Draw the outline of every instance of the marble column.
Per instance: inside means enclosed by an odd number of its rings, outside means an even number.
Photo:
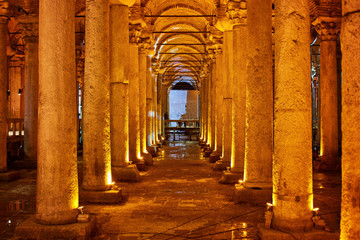
[[[360,204],[359,206],[360,198],[359,192],[360,186],[360,163],[359,159],[360,151],[360,124],[359,120],[360,112],[360,100],[359,85],[360,73],[358,69],[360,61],[360,2],[355,0],[342,0],[342,7],[341,45],[342,55],[342,75],[343,79],[342,88],[342,114],[341,118],[342,124],[342,192],[341,211],[340,234],[340,239],[345,240],[360,239]]]
[[[36,167],[38,142],[38,108],[39,68],[38,47],[39,49],[38,36],[38,16],[23,16],[18,19],[22,26],[25,44],[25,84],[24,89],[25,95],[24,118],[24,158],[25,162],[24,165],[28,167]]]
[[[213,152],[215,148],[215,123],[216,103],[216,87],[215,89],[217,79],[217,75],[216,70],[217,68],[215,59],[213,59],[212,67],[211,87],[210,95],[209,97],[211,102],[210,117],[210,123],[211,135],[210,133],[211,139],[210,144],[211,152]]]
[[[224,66],[223,73],[223,101],[222,99],[223,117],[222,148],[222,156],[221,160],[216,163],[213,168],[216,170],[224,170],[231,165],[231,156],[232,134],[232,94],[233,72],[233,30],[224,30],[224,37],[223,62]]]
[[[210,155],[210,162],[215,162],[220,159],[220,157],[222,154],[222,141],[223,123],[222,119],[224,110],[222,103],[223,95],[223,59],[222,54],[223,54],[221,49],[218,49],[216,55],[216,72],[215,95],[215,105],[216,110],[215,117],[215,148],[214,152]]]
[[[1,12],[0,19],[0,172],[7,172],[7,88],[8,74],[7,51],[7,19],[6,15],[7,15],[8,2],[0,2],[0,14]]]
[[[129,137],[129,160],[133,163],[143,163],[141,156],[140,141],[140,134],[139,111],[139,57],[137,41],[132,40],[130,44],[129,67],[129,120]],[[135,36],[130,38],[136,38]],[[132,31],[137,31],[133,29]]]
[[[339,150],[339,141],[338,130],[339,126],[338,119],[338,91],[337,68],[337,62],[336,45],[340,28],[341,19],[319,17],[313,23],[321,40],[320,45],[320,123],[320,157],[321,161],[320,168],[327,170],[334,170],[340,167]]]
[[[154,84],[153,75],[151,71],[151,56],[147,57],[146,78],[146,124],[147,146],[147,151],[154,157],[157,155],[155,146],[154,145],[154,132],[153,125],[154,117],[153,100]]]
[[[247,3],[247,22],[248,36],[247,57],[246,101],[245,155],[244,176],[244,186],[247,188],[257,187],[262,189],[267,188],[270,190],[272,186],[272,161],[273,139],[273,63],[272,40],[272,0],[252,0]],[[269,191],[269,199],[271,195],[271,191]]]
[[[50,1],[40,0],[39,29],[39,63],[38,132],[37,190],[36,195],[36,219],[38,223],[54,225],[61,224],[75,223],[78,215],[78,183],[76,137],[76,94],[74,90],[76,86],[75,77],[75,1],[64,1],[60,0]]]
[[[111,150],[111,164],[113,179],[119,181],[138,181],[140,177],[137,167],[129,163],[129,70],[129,47],[129,6],[120,4],[114,3],[110,5],[110,128]]]
[[[144,42],[139,45],[139,101],[139,113],[140,135],[140,146],[141,156],[144,160],[145,164],[149,165],[153,165],[153,160],[151,155],[147,151],[147,129],[146,127],[147,113],[146,109],[147,105],[146,99],[147,87],[147,53],[148,43]]]
[[[233,98],[233,103],[232,107],[233,114],[232,121],[233,131],[231,159],[231,173],[242,173],[244,170],[245,144],[245,123],[246,101],[246,81],[247,71],[246,67],[247,51],[247,29],[246,22],[242,24],[236,25],[233,27],[234,41],[234,65]]]
[[[211,113],[212,107],[212,99],[211,92],[213,87],[212,78],[213,78],[212,73],[212,68],[213,67],[209,66],[209,71],[207,79],[208,83],[207,92],[207,138],[208,148],[211,149],[212,145],[211,146],[212,137],[211,132],[212,134],[212,128],[211,121],[212,111]]]
[[[310,21],[308,0],[275,0],[275,69],[274,108],[274,143],[273,166],[273,216],[272,227],[281,231],[305,231],[313,229],[312,215],[313,204],[312,169],[312,131],[310,69]]]
[[[9,62],[9,78],[10,102],[9,117],[12,118],[20,118],[21,114],[20,111],[21,111],[20,107],[21,103],[21,95],[24,94],[24,91],[19,94],[19,89],[23,91],[23,87],[21,83],[22,77],[22,71],[21,60],[15,57],[16,58],[12,58]]]
[[[85,66],[84,87],[83,124],[83,135],[84,139],[83,148],[83,178],[82,189],[88,191],[101,191],[110,190],[112,181],[111,170],[110,128],[110,90],[109,67],[109,11],[108,0],[87,0],[86,3],[86,45]]]

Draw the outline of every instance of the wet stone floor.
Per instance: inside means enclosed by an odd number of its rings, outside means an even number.
[[[154,159],[154,165],[148,168],[147,172],[141,172],[141,181],[137,183],[116,183],[117,187],[121,188],[125,197],[124,201],[116,205],[96,204],[83,204],[85,213],[96,215],[96,228],[92,238],[99,240],[116,239],[129,240],[148,239],[159,240],[172,239],[176,240],[185,239],[200,239],[204,240],[217,239],[257,239],[258,229],[259,224],[263,223],[265,206],[259,206],[233,203],[234,186],[219,184],[218,180],[222,174],[210,169],[210,162],[201,156],[201,150],[196,141],[184,141],[182,142],[170,142],[162,148],[159,157]],[[35,202],[36,170],[22,170],[22,179],[9,183],[0,183],[0,222],[0,239],[7,239],[12,237],[16,226],[35,212]],[[341,182],[339,174],[315,173],[314,178],[314,206],[320,208],[320,214],[323,214],[330,231],[338,231],[339,227]]]

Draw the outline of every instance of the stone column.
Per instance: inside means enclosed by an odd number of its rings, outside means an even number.
[[[247,3],[247,18],[248,16],[247,27],[248,31],[247,64],[246,95],[246,126],[245,133],[246,137],[245,150],[244,183],[245,188],[269,188],[269,195],[268,199],[262,199],[265,201],[271,201],[272,173],[273,128],[273,63],[272,40],[272,4],[271,0],[252,0]]]
[[[105,191],[110,189],[112,184],[111,167],[110,128],[110,91],[109,68],[109,8],[107,0],[86,0],[86,44],[85,65],[84,88],[83,125],[84,146],[83,151],[83,164],[84,164],[82,189],[85,190],[84,193],[92,191]]]
[[[245,125],[246,103],[246,81],[247,71],[246,67],[247,51],[247,28],[246,23],[242,23],[244,24],[235,25],[233,29],[234,33],[234,73],[233,96],[233,109],[232,107],[233,115],[232,121],[233,127],[233,132],[231,168],[231,172],[236,173],[242,173],[244,170],[245,144]]]
[[[22,85],[21,84],[22,73],[21,60],[15,57],[16,58],[12,58],[9,62],[9,78],[10,102],[9,117],[12,118],[20,118],[21,112],[20,114],[21,96],[24,92],[24,91],[19,94],[19,90],[24,90]]]
[[[58,0],[54,1],[48,1],[40,0],[39,27],[39,86],[38,111],[39,115],[38,124],[38,150],[37,173],[36,212],[36,219],[38,223],[54,225],[61,224],[76,223],[78,211],[78,185],[76,139],[76,94],[75,90],[76,84],[74,80],[75,76],[75,2]]]
[[[223,59],[222,54],[223,54],[221,49],[217,49],[216,60],[216,74],[215,93],[215,97],[214,95],[216,108],[215,119],[215,148],[214,152],[210,155],[210,157],[209,161],[213,163],[220,159],[220,157],[222,154],[222,140],[223,124],[222,120],[224,108],[222,104],[223,94]]]
[[[311,93],[310,76],[310,21],[308,0],[291,1],[287,0],[275,0],[275,53],[274,132],[273,177],[273,208],[274,216],[272,224],[273,228],[283,231],[304,231],[311,230],[313,226],[311,219],[313,215],[312,164]]]
[[[112,175],[115,180],[122,181],[138,181],[140,176],[136,165],[129,164],[129,74],[128,70],[130,65],[128,61],[130,52],[129,51],[129,7],[115,2],[110,7],[110,122],[111,154]]]
[[[141,26],[132,25],[130,36],[130,44],[129,67],[129,160],[133,163],[139,164],[143,164],[141,155],[140,142],[140,134],[139,111],[139,53],[137,44],[139,40],[140,31],[139,28]]]
[[[320,154],[321,162],[320,169],[334,170],[340,167],[339,150],[339,143],[338,130],[339,126],[338,119],[338,94],[337,71],[336,43],[338,38],[338,34],[340,30],[340,25],[341,19],[327,18],[319,17],[313,23],[321,40],[320,45],[320,123]]]
[[[355,0],[350,0],[346,1],[342,0],[342,19],[341,38],[342,60],[342,76],[343,78],[342,89],[342,180],[341,222],[340,227],[341,231],[340,235],[340,239],[345,240],[360,239],[360,204],[359,206],[360,198],[359,192],[360,186],[360,162],[358,158],[360,154],[360,124],[359,120],[360,112],[360,103],[359,84],[360,74],[358,67],[360,60],[360,2]]]
[[[224,108],[223,115],[223,125],[222,140],[223,144],[221,161],[216,162],[216,163],[213,167],[214,170],[224,170],[228,167],[230,167],[231,161],[231,156],[232,134],[232,94],[233,72],[233,30],[224,30],[224,43],[223,62],[224,66],[223,77],[223,101],[222,108]],[[226,110],[229,109],[229,111]]]
[[[38,16],[23,16],[18,19],[22,26],[25,43],[25,83],[24,90],[25,94],[24,125],[24,153],[25,167],[36,167],[38,142],[38,110],[39,66],[38,47],[39,49],[38,36]]]
[[[147,49],[150,43],[144,42],[139,45],[139,103],[139,107],[140,137],[140,146],[141,156],[144,160],[145,164],[150,165],[154,164],[153,163],[152,155],[147,152],[147,131],[146,125],[147,117],[147,113],[146,109],[147,105],[146,95],[147,91]]]
[[[153,144],[154,144],[154,132],[153,125],[154,117],[153,100],[154,84],[153,75],[151,71],[151,57],[150,55],[147,57],[146,76],[146,123],[147,145],[147,150],[152,156],[153,157],[157,157],[156,148]],[[154,54],[153,51],[151,54]]]
[[[2,1],[0,4],[0,64],[0,172],[7,172],[7,88],[8,74],[7,51],[7,18],[6,16],[8,12],[8,2]]]
[[[211,154],[215,149],[215,145],[216,147],[215,140],[215,123],[216,103],[216,87],[215,89],[217,79],[217,75],[216,70],[217,68],[215,59],[213,59],[212,67],[211,90],[210,94],[211,108],[210,112],[211,112],[210,116],[211,132],[211,142],[210,140]]]

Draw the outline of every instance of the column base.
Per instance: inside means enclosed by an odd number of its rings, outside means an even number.
[[[335,240],[339,239],[339,232],[331,233],[333,232],[327,232],[323,230],[313,230],[313,231],[297,233],[293,232],[284,232],[275,230],[275,229],[260,227],[259,229],[259,233],[260,239],[265,240],[292,240],[296,239],[309,240]]]
[[[213,152],[213,150],[211,149],[209,149],[205,151],[203,155],[205,157],[210,157],[210,156]]]
[[[229,168],[231,164],[230,162],[226,162],[222,160],[220,160],[216,161],[213,165],[212,168],[214,171],[218,171],[227,170],[228,166]]]
[[[201,148],[203,148],[207,146],[206,142],[202,142],[199,144]]]
[[[117,203],[121,201],[122,199],[122,193],[121,189],[116,190],[100,191],[87,191],[79,189],[79,198],[81,202],[96,203]]]
[[[157,157],[158,156],[157,152],[157,148],[154,144],[154,146],[151,146],[147,147],[147,151],[151,154],[152,157]]]
[[[131,161],[131,163],[136,165],[137,169],[140,171],[146,171],[147,169],[147,167],[145,163],[144,159],[140,159],[136,158],[135,159],[131,159],[130,163]]]
[[[20,178],[21,176],[21,172],[19,171],[8,171],[6,172],[0,173],[0,182],[8,182],[16,180]]]
[[[77,223],[61,225],[46,225],[40,224],[35,222],[35,216],[31,216],[20,224],[20,225],[16,227],[15,232],[14,239],[20,239],[18,240],[29,239],[70,239],[85,240],[90,239],[91,234],[94,228],[93,220],[94,219],[90,218],[89,222],[83,223]]]
[[[233,184],[238,183],[240,179],[243,179],[243,173],[239,172],[240,173],[235,173],[228,170],[224,170],[226,171],[223,171],[223,175],[222,176],[219,180],[220,183],[227,184]]]
[[[240,203],[248,203],[258,205],[264,205],[267,203],[271,203],[272,201],[272,188],[262,188],[254,187],[252,188],[244,187],[243,184],[235,184],[234,201]]]
[[[136,182],[140,181],[140,175],[136,165],[132,164],[129,165],[124,167],[112,167],[112,174],[113,178],[115,181],[128,182]]]
[[[210,154],[209,162],[212,163],[214,163],[218,161],[219,159],[220,161],[221,153],[216,152],[212,152],[214,153]]]
[[[144,161],[146,165],[151,166],[149,165],[153,165],[153,159],[150,153],[143,153],[141,154]]]

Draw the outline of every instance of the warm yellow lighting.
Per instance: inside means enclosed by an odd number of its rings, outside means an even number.
[[[82,206],[80,206],[77,208],[80,212],[80,214],[85,214],[83,212],[83,208],[85,207]]]
[[[242,231],[241,233],[241,237],[247,237],[247,231]]]
[[[242,228],[246,228],[247,226],[247,225],[244,221],[241,226]]]
[[[317,216],[319,211],[319,208],[316,208],[312,209],[314,215]]]
[[[109,169],[107,173],[107,184],[110,185],[111,185],[113,181],[112,180],[111,169]]]
[[[266,203],[266,207],[269,212],[273,207],[273,204],[271,203]]]

